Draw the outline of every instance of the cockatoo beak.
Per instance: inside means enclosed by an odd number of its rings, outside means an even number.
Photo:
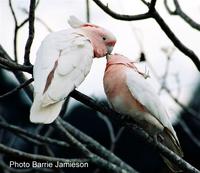
[[[110,54],[111,54],[112,50],[113,50],[113,46],[107,46],[107,53]]]

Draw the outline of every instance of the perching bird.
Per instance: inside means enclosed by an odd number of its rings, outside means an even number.
[[[68,23],[71,25],[72,29],[64,30],[52,33],[49,34],[43,41],[37,53],[35,64],[33,69],[34,83],[34,101],[31,108],[30,115],[30,121],[36,123],[42,123],[47,124],[53,122],[58,116],[64,101],[64,100],[69,94],[72,91],[81,84],[89,72],[91,67],[92,63],[94,57],[102,57],[111,52],[116,42],[116,38],[112,33],[105,29],[101,27],[88,23],[84,23],[80,21],[74,16],[70,16]]]
[[[176,133],[173,128],[168,117],[167,113],[158,96],[152,87],[151,87],[146,78],[146,75],[138,70],[134,64],[134,62],[120,54],[116,54],[112,55],[107,55],[107,63],[104,76],[104,89],[108,99],[111,105],[115,111],[122,114],[131,116],[135,121],[155,139],[159,141],[180,156],[183,157],[183,153],[180,146]],[[166,158],[162,156],[163,160],[169,167],[169,168],[175,172],[182,171],[173,164]]]

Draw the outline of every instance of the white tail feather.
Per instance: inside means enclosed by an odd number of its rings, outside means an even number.
[[[53,122],[58,116],[62,107],[64,100],[56,103],[54,104],[49,105],[45,107],[42,107],[40,101],[37,96],[34,99],[33,105],[32,105],[30,113],[30,120],[32,123],[36,123],[49,124]]]
[[[83,22],[78,19],[78,18],[74,16],[70,16],[68,21],[69,25],[73,28],[78,28],[85,23],[83,23]]]

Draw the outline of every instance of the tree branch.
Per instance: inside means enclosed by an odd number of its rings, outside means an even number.
[[[137,171],[129,171],[125,170],[110,162],[104,159],[93,153],[89,150],[82,144],[76,139],[66,130],[58,118],[55,122],[56,126],[56,128],[63,132],[68,141],[72,146],[76,146],[76,147],[85,157],[89,159],[91,163],[95,164],[97,166],[107,170],[110,172],[122,173],[124,172],[137,173]]]
[[[149,5],[149,13],[150,13],[155,10],[156,1],[158,0],[151,0],[150,4]]]
[[[29,34],[28,39],[26,43],[25,49],[24,60],[24,65],[31,65],[29,57],[30,55],[30,51],[31,47],[34,37],[34,26],[35,10],[35,0],[30,0],[29,16]]]
[[[25,82],[21,84],[17,87],[10,91],[2,95],[0,95],[0,99],[1,99],[10,95],[20,90],[31,83],[32,81],[33,83],[33,78],[30,79]]]
[[[31,74],[32,74],[33,67],[31,66],[22,65],[18,64],[11,59],[7,53],[0,44],[0,63],[5,66],[9,68],[9,69],[13,71],[18,71],[16,70],[27,72]]]
[[[27,131],[19,127],[9,124],[5,122],[0,122],[0,127],[8,130],[11,132],[15,133],[17,134],[15,135],[20,134],[27,137],[37,140],[39,142],[41,142],[47,144],[51,144],[56,145],[60,147],[69,147],[69,144],[64,141],[54,139],[47,137],[42,136],[38,134],[34,134]]]
[[[180,51],[191,59],[195,65],[198,70],[200,71],[200,61],[196,54],[190,49],[185,46],[175,35],[156,10],[157,9],[151,10],[149,8],[149,11],[147,13],[139,15],[135,15],[131,16],[132,15],[125,15],[119,14],[111,10],[99,0],[93,0],[101,9],[109,15],[116,19],[120,20],[129,21],[146,19],[150,18],[154,18],[161,28],[172,42]],[[153,5],[150,3],[145,2],[147,1],[141,0],[148,8],[153,7],[155,2],[154,0],[150,1],[154,4]]]
[[[161,28],[165,33],[168,37],[179,50],[190,58],[196,66],[199,71],[200,71],[200,61],[196,54],[190,49],[188,48],[183,44],[182,43],[175,35],[171,30],[169,27],[162,18],[157,11],[154,11],[153,15],[152,16],[157,22]]]
[[[185,22],[195,29],[200,31],[200,24],[195,21],[185,13],[183,11],[181,8],[179,3],[178,0],[174,0],[175,9],[173,12],[168,5],[167,0],[164,0],[164,4],[167,10],[170,15],[177,15],[181,17]]]
[[[192,141],[196,146],[200,148],[200,141],[192,132],[189,128],[188,125],[183,121],[185,120],[179,120],[179,124],[180,124],[183,130]]]
[[[103,11],[111,16],[116,19],[121,20],[127,21],[140,20],[147,19],[151,17],[150,13],[148,12],[143,14],[133,15],[129,15],[119,14],[113,11],[107,6],[103,4],[100,0],[93,0]]]
[[[59,120],[66,129],[75,137],[81,142],[85,145],[90,149],[103,158],[117,165],[122,168],[131,172],[133,172],[133,168],[131,167],[116,156],[111,152],[106,149],[106,148],[90,137],[76,128],[72,126],[72,125],[67,122],[64,121],[60,118],[58,118]]]
[[[1,153],[3,153],[7,154],[11,156],[17,157],[24,158],[31,160],[44,162],[48,162],[46,161],[53,163],[60,162],[64,163],[69,162],[78,162],[76,163],[90,162],[90,160],[86,159],[67,159],[54,157],[50,157],[42,155],[36,154],[32,154],[25,152],[15,149],[8,147],[2,144],[0,144],[0,149]]]
[[[17,38],[18,28],[18,24],[15,12],[14,11],[12,4],[12,0],[9,0],[9,5],[14,21],[15,25],[14,30],[14,38],[13,42],[14,52],[15,61],[17,62],[18,61],[17,54]]]
[[[152,137],[147,134],[144,130],[140,128],[134,123],[133,122],[129,116],[123,115],[118,113],[111,109],[106,107],[101,104],[96,102],[96,101],[89,97],[75,90],[69,95],[72,97],[77,100],[94,109],[116,120],[117,120],[117,122],[124,126],[129,128],[135,133],[143,140],[158,150],[160,154],[164,155],[167,158],[181,169],[189,173],[200,173],[200,171],[195,168],[177,155],[159,142],[155,142]]]

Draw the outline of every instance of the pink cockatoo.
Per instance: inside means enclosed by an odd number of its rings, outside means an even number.
[[[134,64],[134,62],[120,54],[116,54],[107,56],[107,63],[104,76],[104,89],[108,99],[110,103],[114,110],[122,114],[130,116],[153,137],[161,142],[166,146],[177,154],[182,157],[183,155],[176,133],[173,128],[169,119],[167,113],[158,96],[154,90],[148,82],[148,79],[146,79],[146,75],[138,70]],[[172,170],[176,172],[181,171],[166,158],[162,156],[164,161]]]
[[[34,81],[34,101],[31,108],[30,115],[30,121],[36,123],[41,123],[48,124],[52,122],[56,119],[59,114],[65,98],[70,94],[70,92],[80,85],[90,71],[92,63],[94,57],[102,57],[111,52],[116,42],[116,38],[112,33],[105,29],[101,27],[88,23],[84,23],[79,20],[74,16],[70,16],[68,23],[71,25],[72,29],[64,30],[52,33],[49,34],[43,41],[38,51],[33,71]]]

